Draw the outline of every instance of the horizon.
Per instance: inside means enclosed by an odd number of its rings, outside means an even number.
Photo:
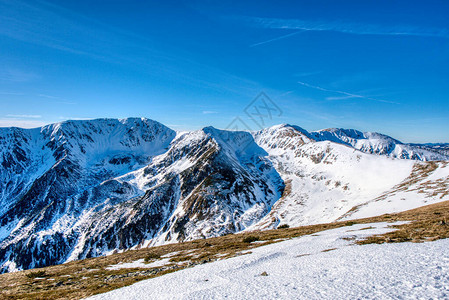
[[[211,127],[218,130],[239,131],[253,133],[261,130],[279,126],[289,126],[298,127],[305,130],[309,133],[324,131],[332,129],[351,130],[361,131],[355,128],[347,128],[329,127],[316,130],[309,130],[303,127],[296,124],[285,123],[281,123],[254,130],[250,130],[243,128],[236,130],[232,128],[221,128],[210,125],[207,125],[197,129],[193,129],[189,130],[185,129],[179,129],[173,128],[156,120],[144,117],[129,117],[125,118],[105,118],[83,119],[73,119],[63,120],[58,122],[46,124],[42,126],[36,127],[19,127],[15,126],[5,127],[0,126],[0,128],[19,128],[27,130],[39,129],[43,127],[68,122],[74,121],[79,122],[85,121],[108,120],[116,120],[120,121],[130,119],[143,119],[157,122],[166,127],[178,133],[195,131],[202,130],[205,128]],[[423,144],[421,145],[430,144],[449,144],[449,143],[445,142],[430,142],[416,143],[399,140],[392,136],[386,135],[388,137],[399,141],[404,144]],[[371,132],[362,131],[362,133],[375,133],[385,135],[381,132],[369,131]]]
[[[67,120],[85,119],[143,117],[157,121],[177,131],[196,130],[209,126],[221,129],[249,129],[254,131],[280,124],[294,124],[310,132],[330,128],[341,128],[385,134],[406,143],[449,143],[449,18],[449,1],[430,1],[421,4],[402,1],[341,1],[337,3],[326,1],[302,1],[226,3],[215,1],[171,2],[166,3],[130,1],[81,1],[64,3],[54,0],[36,2],[0,0],[0,61],[3,67],[0,71],[0,127],[34,128]]]

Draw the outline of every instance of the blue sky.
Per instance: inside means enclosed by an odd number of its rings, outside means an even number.
[[[225,129],[237,120],[252,130],[280,123],[290,123],[312,130],[339,127],[382,132],[406,142],[449,142],[449,1],[184,1],[83,1],[34,1],[0,0],[0,126],[34,127],[67,119],[145,117],[157,120],[177,130],[191,130],[210,125]],[[278,110],[265,111],[263,122],[258,122],[245,113],[251,105],[261,108],[253,99],[263,91]]]

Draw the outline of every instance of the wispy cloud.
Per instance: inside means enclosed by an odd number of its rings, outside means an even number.
[[[166,124],[166,126],[168,126],[170,128],[181,128],[185,127],[185,125],[175,124]]]
[[[277,96],[277,98],[283,97],[291,94],[294,93],[294,90],[288,90],[290,91],[286,91]]]
[[[123,66],[140,66],[145,73],[172,80],[176,77],[177,83],[210,88],[216,90],[225,91],[247,96],[251,96],[261,89],[258,83],[229,73],[222,70],[197,61],[193,54],[192,57],[180,56],[177,49],[171,45],[165,45],[131,31],[124,30],[98,21],[62,7],[44,1],[0,0],[0,35],[17,40],[81,56],[85,56],[100,61]]]
[[[307,77],[320,74],[323,72],[321,71],[312,71],[310,72],[305,72],[295,73],[294,76],[299,77]]]
[[[32,72],[27,71],[14,68],[3,67],[0,71],[0,81],[15,82],[26,82],[38,79],[40,78],[38,75]]]
[[[109,25],[54,4],[44,1],[0,0],[0,36],[5,36],[9,38],[74,54],[88,57],[98,60],[121,65],[129,63],[150,64],[154,69],[156,60],[163,61],[167,66],[167,62],[176,59],[167,54],[167,52],[150,45],[155,43],[144,36]]]
[[[103,30],[98,30],[98,39],[94,39],[95,31],[84,25],[87,22],[81,18],[76,22],[72,13],[44,2],[27,3],[19,0],[17,1],[0,1],[0,8],[3,12],[0,16],[0,34],[11,38],[68,52],[93,56],[99,55],[91,45],[96,45],[105,42],[105,35],[108,40],[111,35]],[[82,45],[81,41],[92,37],[90,45]],[[48,26],[49,22],[53,22],[54,26]],[[69,33],[71,38],[67,37]]]
[[[201,113],[206,114],[216,114],[219,112],[215,111],[204,111]]]
[[[97,118],[94,117],[71,117],[59,116],[58,119],[61,120],[92,120]]]
[[[5,116],[8,116],[6,117],[17,118],[28,118],[35,119],[42,118],[42,116],[41,115],[37,115],[21,114],[9,114]]]
[[[7,119],[0,119],[0,127],[13,127],[30,128],[34,128],[43,126],[48,124],[44,122],[39,120],[28,120],[9,118],[5,118]]]
[[[61,104],[65,104],[74,105],[78,103],[56,96],[54,96],[46,94],[38,94],[38,97],[46,98],[49,99],[54,100],[55,103]]]
[[[13,92],[0,92],[0,95],[9,95],[16,96],[20,96],[24,95],[23,93]]]
[[[43,94],[38,94],[39,97],[42,97],[52,99],[60,99],[60,97],[54,96]]]
[[[358,98],[356,96],[352,95],[347,95],[345,96],[334,96],[326,97],[325,99],[329,101],[341,100],[345,100],[354,98]]]
[[[250,45],[250,47],[254,47],[269,43],[280,40],[296,35],[304,31],[301,31],[303,30],[299,31],[298,31],[284,35],[274,38],[264,41],[260,42]]]
[[[394,25],[368,24],[340,21],[315,21],[296,19],[261,18],[253,17],[244,17],[243,20],[253,26],[258,27],[276,29],[285,29],[309,31],[332,31],[344,33],[364,35],[377,35],[416,36],[449,38],[449,32],[448,28],[423,27],[406,25]],[[287,35],[279,38],[289,37]]]
[[[379,102],[393,104],[400,104],[400,103],[383,99],[374,98],[352,93],[346,92],[347,91],[333,90],[329,89],[318,86],[312,85],[304,82],[298,81],[298,83],[306,87],[322,91],[327,92],[335,93],[343,95],[343,97],[334,97],[330,99],[327,98],[327,100],[342,100],[346,99],[357,98],[369,100]]]

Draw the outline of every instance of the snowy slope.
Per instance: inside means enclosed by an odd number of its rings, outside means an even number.
[[[315,234],[256,248],[246,255],[198,266],[137,283],[133,285],[88,298],[93,300],[106,299],[267,299],[392,299],[441,299],[449,296],[449,255],[447,251],[449,240],[421,243],[374,244],[361,246],[353,244],[354,240],[369,235],[383,233],[390,230],[385,223],[355,225],[321,232]]]
[[[269,161],[264,158],[266,152],[256,144],[249,133],[220,131],[211,127],[188,133],[175,133],[162,125],[150,120],[96,120],[91,122],[57,124],[42,129],[42,139],[47,140],[47,151],[53,151],[54,164],[21,195],[15,199],[4,197],[11,202],[11,208],[0,217],[1,230],[0,259],[4,270],[12,271],[17,269],[43,266],[78,259],[102,255],[131,248],[215,236],[243,230],[252,225],[266,214],[280,197],[284,187],[283,182]]]
[[[437,162],[425,163],[404,159],[393,159],[388,156],[367,154],[346,145],[329,141],[313,141],[309,133],[295,126],[284,125],[267,129],[254,134],[256,142],[268,152],[269,158],[286,184],[285,192],[282,197],[273,207],[269,214],[249,229],[273,228],[283,223],[295,226],[329,222],[345,218],[365,217],[406,210],[424,205],[449,199],[449,170],[447,162]]]
[[[354,206],[351,210],[338,219],[340,220],[360,218],[373,216],[378,214],[398,212],[449,199],[449,162],[433,162],[428,164],[419,163],[415,163],[409,176],[401,182],[375,198]]]
[[[175,135],[174,131],[157,122],[151,120],[134,118],[121,120],[109,119],[101,119],[89,121],[68,121],[30,130],[14,128],[1,129],[0,177],[2,181],[1,200],[3,210],[0,214],[0,262],[8,269],[25,268],[62,262],[65,254],[76,243],[76,233],[71,229],[74,222],[82,217],[83,213],[96,205],[101,198],[89,195],[87,191],[92,187],[100,184],[107,180],[148,164],[154,156],[164,152]]]
[[[352,130],[333,130],[309,132],[297,126],[279,125],[255,133],[226,131],[208,127],[192,132],[176,132],[157,122],[142,118],[108,119],[63,122],[35,129],[0,128],[0,271],[10,271],[50,265],[142,247],[217,236],[240,231],[275,227],[285,222],[292,226],[328,222],[403,210],[449,199],[449,168],[447,161],[431,161],[445,159],[445,145],[405,145],[384,135],[363,133]]]
[[[256,155],[263,150],[254,144],[252,148],[239,149],[240,144],[252,138],[248,133],[229,133],[210,128],[206,128],[202,130],[178,135],[167,152],[154,158],[152,162],[143,168],[114,179],[119,188],[128,191],[111,199],[111,193],[95,191],[103,186],[96,187],[92,193],[101,196],[108,205],[98,206],[88,212],[74,225],[74,229],[81,233],[76,245],[68,260],[90,257],[130,248],[216,236],[242,230],[254,223],[267,213],[274,202],[281,196],[282,181],[273,168]],[[252,172],[255,167],[262,167],[264,172]],[[224,143],[223,139],[232,139],[232,143]]]

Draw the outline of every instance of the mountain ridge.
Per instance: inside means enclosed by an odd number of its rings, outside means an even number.
[[[240,132],[222,130],[211,127],[189,132],[177,132],[156,121],[142,118],[65,121],[34,129],[0,128],[0,179],[2,186],[0,202],[0,265],[3,272],[42,266],[107,254],[128,249],[223,235],[241,231],[276,227],[280,224],[302,225],[372,214],[372,208],[382,202],[381,211],[402,210],[447,199],[448,159],[443,150],[435,150],[428,145],[414,146],[403,144],[386,135],[337,130],[309,132],[298,126],[285,124],[275,126],[256,132]],[[369,186],[363,180],[376,181],[376,187]],[[412,182],[408,178],[416,173],[418,180]],[[403,205],[402,197],[410,198],[409,204]],[[406,189],[399,187],[408,181]],[[420,170],[429,167],[426,172]]]

